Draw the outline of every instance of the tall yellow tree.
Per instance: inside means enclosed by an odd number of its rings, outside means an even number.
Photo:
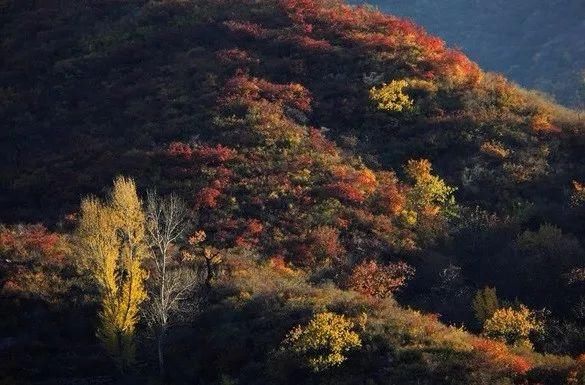
[[[104,202],[94,197],[84,199],[81,206],[81,216],[77,232],[82,257],[99,287],[101,305],[97,335],[106,347],[117,360],[122,369],[133,363],[135,350],[134,339],[135,328],[139,315],[139,307],[142,301],[146,299],[145,281],[147,274],[142,265],[143,259],[147,257],[148,251],[145,236],[145,215],[142,208],[142,203],[137,194],[134,180],[119,176],[114,182],[114,186],[108,201]]]

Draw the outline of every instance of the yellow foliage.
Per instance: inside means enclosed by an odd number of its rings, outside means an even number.
[[[450,216],[455,215],[456,206],[453,194],[456,189],[447,185],[442,179],[436,176],[431,174],[432,168],[431,163],[424,158],[419,160],[409,160],[405,167],[406,173],[414,184],[407,194],[407,207],[408,217],[412,219],[416,217],[413,213],[432,215],[442,214],[446,216]]]
[[[315,315],[305,327],[297,326],[290,331],[283,342],[283,349],[298,356],[305,361],[305,364],[315,372],[319,372],[339,365],[347,359],[345,355],[350,350],[361,346],[361,340],[358,334],[352,331],[353,323],[342,315],[329,312],[323,312]]]
[[[144,283],[146,272],[141,265],[148,252],[145,237],[145,217],[140,200],[137,195],[135,183],[129,178],[117,177],[109,201],[104,202],[92,197],[84,199],[81,206],[81,217],[77,233],[80,249],[87,265],[100,290],[101,300],[101,308],[99,318],[98,336],[110,352],[117,358],[120,365],[124,367],[132,363],[134,354],[134,334],[138,316],[139,306],[146,297]]]
[[[506,149],[502,143],[495,141],[489,141],[485,142],[481,145],[481,150],[484,154],[492,156],[496,158],[503,159],[507,158],[511,152],[507,149]]]
[[[539,110],[530,119],[530,126],[534,132],[551,133],[559,133],[561,130],[556,126],[552,122],[552,116],[549,111]]]
[[[542,326],[535,318],[533,314],[529,309],[522,305],[518,310],[509,307],[496,310],[492,316],[485,323],[483,333],[487,337],[511,344],[517,346],[531,346],[528,338],[530,333],[541,330]]]
[[[414,102],[404,91],[409,85],[408,80],[394,80],[387,84],[384,84],[378,88],[374,87],[370,89],[370,99],[376,103],[378,109],[391,112],[406,112],[411,111],[414,107]]]

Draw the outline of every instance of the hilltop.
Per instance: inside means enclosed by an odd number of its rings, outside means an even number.
[[[485,68],[506,74],[509,78],[524,86],[541,90],[551,95],[561,103],[582,108],[585,104],[585,45],[579,37],[585,34],[585,25],[583,21],[585,13],[585,6],[580,0],[538,1],[527,1],[523,0],[480,2],[453,0],[438,2],[423,0],[412,1],[392,0],[368,2],[392,13],[411,18],[451,43],[461,48]]]

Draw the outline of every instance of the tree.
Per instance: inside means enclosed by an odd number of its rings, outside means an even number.
[[[148,274],[141,264],[148,255],[148,248],[145,236],[145,217],[141,202],[137,195],[135,183],[132,179],[118,177],[114,182],[114,186],[108,201],[104,202],[94,197],[83,199],[81,206],[81,216],[77,232],[77,237],[83,261],[99,287],[100,299],[99,325],[97,332],[98,337],[116,360],[122,370],[134,362],[135,347],[134,340],[135,329],[139,316],[139,306],[147,297],[144,282]]]
[[[222,262],[222,251],[210,246],[206,246],[202,247],[202,243],[206,238],[206,233],[202,230],[198,230],[189,236],[186,249],[182,251],[185,259],[191,261],[196,261],[200,260],[202,255],[205,262],[205,277],[204,281],[207,289],[211,288],[212,283],[216,277],[218,265]]]
[[[449,220],[458,216],[459,209],[454,197],[455,188],[447,185],[444,180],[437,176],[432,174],[432,166],[429,160],[423,159],[409,160],[404,168],[410,182],[410,186],[407,190],[405,207],[401,214],[401,218],[406,225],[415,229],[421,244],[430,243],[445,234]]]
[[[378,88],[374,87],[370,89],[370,99],[376,104],[377,108],[384,111],[400,113],[401,112],[409,112],[413,110],[414,106],[414,102],[404,91],[409,85],[409,81],[402,79],[404,80],[394,80],[387,84],[384,84]]]
[[[305,327],[299,325],[290,331],[283,342],[283,349],[301,358],[306,365],[314,372],[320,372],[333,367],[338,366],[348,358],[344,355],[351,350],[361,346],[361,340],[359,335],[353,331],[353,323],[342,315],[329,312],[323,312],[315,315]]]
[[[486,320],[492,317],[499,307],[499,302],[497,297],[495,288],[486,287],[477,291],[473,299],[472,305],[476,319],[482,326]]]
[[[185,301],[198,282],[197,275],[194,270],[177,264],[176,258],[178,251],[176,244],[185,234],[188,226],[188,211],[186,206],[180,198],[173,194],[167,197],[161,197],[155,192],[150,192],[147,197],[146,214],[146,228],[152,261],[154,266],[151,274],[149,295],[150,299],[144,312],[148,323],[153,330],[157,340],[157,349],[160,374],[164,379],[165,373],[165,367],[164,350],[167,331],[175,319],[191,310],[190,306],[185,306]]]
[[[407,195],[407,206],[419,213],[425,213],[435,215],[440,214],[446,217],[451,217],[457,215],[457,206],[455,202],[454,195],[456,188],[448,186],[441,178],[432,174],[432,164],[426,159],[420,159],[418,160],[409,160],[405,167],[405,171],[409,179],[412,181],[413,185]]]
[[[531,333],[542,329],[542,325],[535,318],[533,312],[526,307],[522,305],[517,310],[509,307],[496,310],[492,316],[485,322],[484,327],[483,334],[487,337],[517,346],[532,346],[529,339]]]
[[[407,280],[411,278],[414,274],[414,269],[403,262],[393,263],[386,265],[380,265],[374,261],[365,261],[355,266],[348,280],[348,286],[360,293],[374,297],[381,298],[386,298],[404,286]]]

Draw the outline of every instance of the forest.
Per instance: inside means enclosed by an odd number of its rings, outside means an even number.
[[[585,111],[561,106],[538,92],[520,87],[501,74],[485,71],[467,56],[413,22],[366,5],[352,5],[340,0],[1,0],[0,11],[0,384],[199,384],[203,385],[306,384],[585,385]]]

